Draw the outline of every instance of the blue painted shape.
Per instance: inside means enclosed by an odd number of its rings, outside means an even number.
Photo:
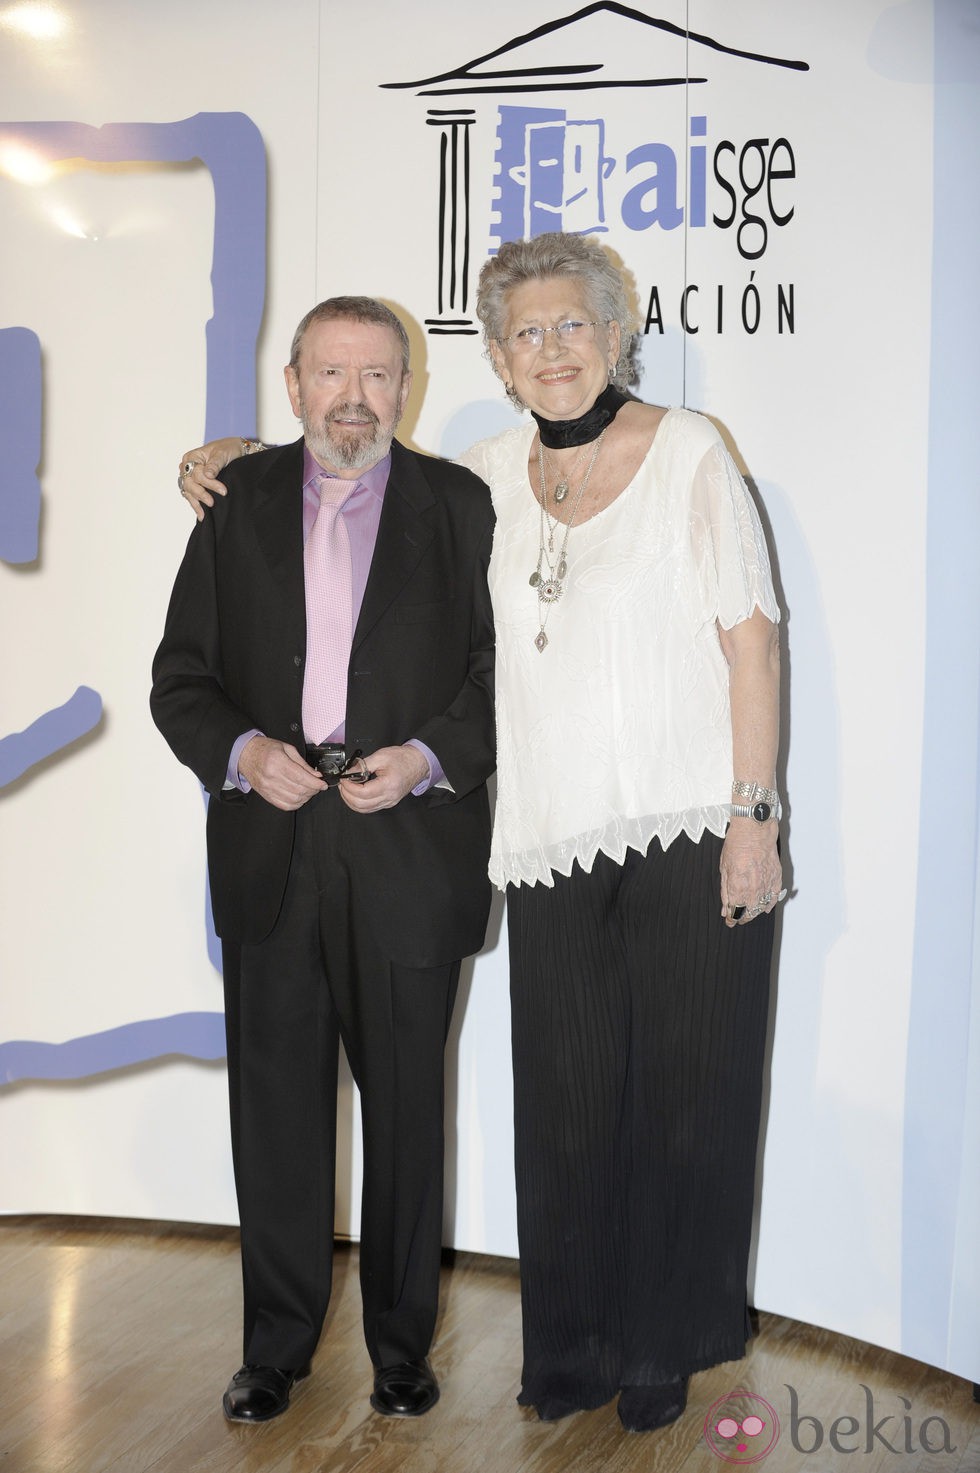
[[[501,105],[499,109],[495,163],[497,195],[495,218],[491,223],[491,236],[497,243],[489,252],[494,255],[502,242],[513,239],[522,239],[533,233],[563,228],[560,211],[550,216],[548,222],[540,224],[536,232],[528,230],[531,211],[532,161],[529,153],[531,140],[539,129],[550,125],[559,131],[564,124],[566,116],[564,109]],[[560,202],[563,168],[556,165],[556,196]]]
[[[61,750],[96,727],[102,716],[102,701],[97,691],[81,685],[64,704],[45,713],[24,730],[0,738],[0,788],[10,784],[39,762]]]
[[[447,459],[453,459],[481,440],[522,424],[522,416],[504,399],[485,399],[466,403],[449,417],[441,435],[437,453]]]
[[[214,926],[213,913],[209,881],[206,876],[204,885],[205,905],[205,926],[207,951],[210,962],[220,975],[223,973],[223,965],[221,941],[217,934]],[[206,816],[209,800],[209,796],[202,784],[200,790],[202,795]]]
[[[980,461],[980,421],[976,409],[976,385],[980,378],[980,290],[975,257],[980,225],[980,176],[970,162],[980,156],[980,42],[974,0],[945,0],[934,9],[934,216],[926,574],[926,650],[917,897],[906,1079],[902,1235],[902,1351],[980,1381],[980,1294],[974,1269],[980,1219],[971,1099],[980,1089],[977,1043],[980,1008],[980,812],[980,586],[975,569],[980,527],[975,468]]]
[[[41,492],[37,471],[41,455],[41,346],[36,334],[24,327],[0,328],[0,382],[4,385],[0,398],[0,445],[3,455],[3,475],[0,481],[0,560],[13,564],[31,563],[38,557]]]
[[[252,120],[242,113],[202,113],[174,123],[114,123],[98,127],[71,121],[12,122],[4,124],[4,137],[20,140],[51,162],[79,158],[100,162],[188,162],[199,158],[211,174],[216,199],[211,279],[215,312],[205,328],[207,349],[205,439],[215,438],[233,427],[254,435],[256,420],[256,349],[265,300],[267,207],[266,160],[262,137]],[[101,716],[101,700],[94,691],[86,694],[98,702],[98,713],[84,726],[86,700],[77,701],[85,687],[65,706],[42,717],[25,731],[0,739],[0,785],[11,782],[31,766],[89,730]],[[23,388],[26,420],[37,423],[36,445],[40,446],[41,388],[39,343],[36,382]],[[209,960],[220,970],[220,943],[214,931],[209,898],[204,909]],[[33,550],[16,559],[8,556],[5,542],[0,542],[0,558],[29,561],[37,555],[36,517]],[[0,443],[9,462],[11,451],[5,420],[0,418]],[[1,358],[5,388],[15,378]],[[21,550],[29,546],[22,537],[9,545]]]
[[[186,162],[200,159],[212,176],[215,198],[214,240],[211,277],[215,312],[207,326],[207,399],[205,440],[225,434],[230,427],[247,434],[255,433],[256,397],[256,346],[264,306],[266,267],[266,157],[261,135],[252,120],[242,113],[202,113],[173,123],[113,123],[98,127],[71,121],[12,122],[3,124],[4,138],[20,140],[51,162],[79,158],[100,162]]]
[[[177,1055],[204,1061],[216,1061],[225,1058],[224,1015],[219,1012],[189,1012],[170,1016],[144,1020],[59,1043],[19,1040],[0,1043],[0,1088],[27,1080],[62,1080],[79,1079],[148,1062],[162,1057]]]

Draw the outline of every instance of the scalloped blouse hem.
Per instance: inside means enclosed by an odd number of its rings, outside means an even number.
[[[653,839],[659,839],[664,851],[683,833],[697,844],[706,830],[723,839],[729,823],[728,804],[686,810],[682,812],[635,820],[618,820],[607,829],[546,846],[491,856],[489,875],[492,884],[503,892],[509,884],[542,884],[553,889],[555,873],[569,877],[576,861],[586,873],[590,874],[597,854],[601,852],[618,864],[623,864],[628,848],[645,855]]]

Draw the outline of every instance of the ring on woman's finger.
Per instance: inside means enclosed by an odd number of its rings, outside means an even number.
[[[182,472],[178,475],[177,480],[178,488],[181,495],[185,494],[184,493],[184,487],[183,483],[184,477],[184,473]]]
[[[758,905],[760,910],[770,903],[772,902],[773,896],[771,891],[762,895],[759,900]]]
[[[187,460],[182,467],[182,473],[186,475],[191,473],[199,462]]]
[[[777,903],[781,902],[787,897],[788,891],[785,887],[777,894],[776,899]]]

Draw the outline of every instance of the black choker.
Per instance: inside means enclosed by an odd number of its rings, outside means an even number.
[[[629,402],[628,397],[613,385],[609,385],[598,397],[589,410],[578,418],[564,421],[555,421],[546,419],[531,411],[538,428],[541,442],[546,449],[562,449],[585,445],[595,440],[613,419],[623,405]]]

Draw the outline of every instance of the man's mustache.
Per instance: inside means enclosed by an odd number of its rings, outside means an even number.
[[[365,403],[348,402],[336,407],[327,417],[326,422],[332,424],[338,424],[342,419],[353,418],[367,420],[373,427],[380,428],[380,419]]]

